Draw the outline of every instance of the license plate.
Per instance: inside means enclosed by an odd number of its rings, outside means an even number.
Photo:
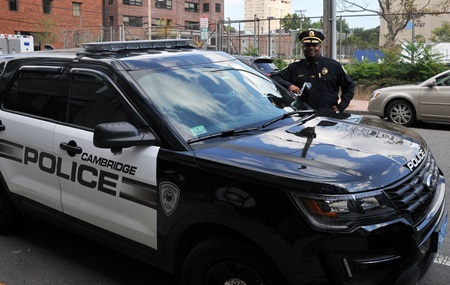
[[[440,249],[442,245],[446,234],[447,226],[447,217],[446,215],[439,231],[438,236],[438,249]]]

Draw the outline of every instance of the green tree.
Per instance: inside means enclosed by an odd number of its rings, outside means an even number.
[[[39,43],[39,45],[46,44],[53,44],[58,38],[57,34],[58,34],[54,29],[59,26],[59,23],[52,17],[44,17],[39,19],[37,24],[35,26],[35,30],[40,31],[31,33],[36,43]]]
[[[433,36],[430,39],[431,41],[436,42],[450,42],[450,23],[446,21],[441,25],[443,26],[433,29],[432,32]]]
[[[344,34],[349,34],[351,30],[347,22],[346,23],[346,19],[344,19],[341,17],[339,17],[336,22],[336,26],[337,32]]]
[[[300,16],[295,13],[293,15],[289,14],[282,18],[281,20],[281,24],[284,30],[297,30],[302,29],[300,30],[317,29],[322,29],[323,25],[322,23],[322,19],[321,19],[317,22],[312,22],[310,18],[304,18],[300,19]]]
[[[288,14],[284,17],[281,20],[281,26],[286,30],[294,30],[299,29],[300,23],[300,18],[296,13],[292,14],[294,15]]]
[[[369,29],[359,28],[355,28],[351,29],[351,33],[352,37],[358,38],[359,42],[365,47],[363,48],[368,48],[373,49],[378,48],[379,44],[379,27],[374,27],[376,28]]]
[[[323,29],[323,21],[321,17],[319,20],[320,21],[315,22],[312,22],[310,28],[313,29]]]
[[[236,28],[230,25],[225,25],[224,28],[225,26],[225,31],[229,31],[231,33],[235,33],[237,32]]]
[[[250,44],[248,47],[244,48],[244,50],[242,54],[246,56],[257,56],[258,54],[258,48],[253,46],[253,45]]]

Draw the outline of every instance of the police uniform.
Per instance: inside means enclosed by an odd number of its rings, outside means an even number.
[[[303,59],[293,63],[283,70],[272,76],[272,78],[286,88],[293,84],[301,88],[305,82],[310,82],[312,86],[310,90],[302,95],[302,100],[315,109],[320,110],[327,110],[336,105],[341,112],[347,108],[354,95],[354,85],[353,81],[344,69],[340,63],[333,59],[324,57],[320,55],[317,59]],[[299,37],[300,41],[305,44],[310,43],[316,43],[321,44],[324,38],[323,33],[316,31],[311,30],[300,33]],[[339,104],[339,87],[342,91]]]

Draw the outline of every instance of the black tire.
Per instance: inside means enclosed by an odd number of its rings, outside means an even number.
[[[272,263],[260,250],[248,243],[236,240],[228,239],[217,239],[203,242],[194,247],[187,257],[182,272],[182,285],[229,285],[234,284],[257,285],[274,285],[285,284],[280,276],[279,270]]]
[[[4,189],[0,188],[0,234],[7,234],[11,232],[15,229],[19,222],[21,216],[19,211],[15,208],[7,194]]]
[[[416,120],[416,114],[415,110],[413,106],[410,102],[403,100],[396,100],[389,104],[386,114],[388,121],[401,125],[408,127],[414,124]]]

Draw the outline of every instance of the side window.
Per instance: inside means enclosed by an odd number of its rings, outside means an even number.
[[[103,123],[125,121],[129,122],[138,128],[138,121],[130,107],[126,103],[118,92],[98,77],[84,74],[75,74],[73,78],[69,102],[69,122],[79,126],[92,129],[99,124]]]
[[[439,86],[450,86],[450,75],[448,74],[442,76],[437,78],[436,81],[436,85]]]
[[[27,71],[19,74],[8,93],[7,92],[3,106],[4,109],[23,113],[59,121],[64,120],[64,116],[67,104],[67,99],[64,87],[68,86],[63,79],[61,74],[38,72],[33,72]]]

